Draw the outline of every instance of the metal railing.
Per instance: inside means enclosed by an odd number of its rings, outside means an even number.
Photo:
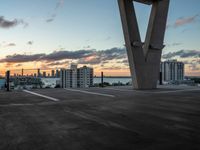
[[[5,76],[5,78],[1,78],[0,81],[0,89],[3,90],[9,91],[12,90],[29,89],[34,88],[54,88],[59,87],[59,79],[60,75],[59,74],[59,70],[41,69],[20,69],[16,70],[10,70],[6,71]]]

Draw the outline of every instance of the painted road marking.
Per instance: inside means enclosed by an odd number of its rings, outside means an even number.
[[[116,88],[112,88],[108,87],[110,88],[103,88],[107,90],[111,89],[109,90],[122,91],[122,92],[124,91],[127,92],[125,91],[129,92],[133,91],[140,92],[140,91],[133,90],[123,89]]]
[[[162,93],[160,94],[165,93],[172,93],[181,92],[194,91],[199,91],[200,89],[199,88],[197,89],[186,89],[180,90],[166,91],[162,91],[154,92],[152,93],[157,93],[159,94]],[[150,93],[150,92],[149,91],[149,93]]]
[[[106,88],[104,89],[111,90],[119,91],[126,92],[133,92],[131,91],[139,93],[154,94],[160,94],[164,93],[162,94],[169,93],[184,92],[191,91],[196,91],[200,90],[200,88],[186,89],[175,90],[165,91],[146,91],[132,90],[124,89],[110,88]]]
[[[56,102],[60,100],[58,99],[44,95],[37,93],[26,90],[23,90],[24,92],[34,95],[44,98],[48,99],[49,100],[56,101]]]
[[[17,107],[20,106],[18,107],[23,106],[33,106],[35,104],[18,104],[12,103],[14,104],[6,104],[0,105],[0,107]]]
[[[105,88],[103,89],[110,90],[118,91],[125,92],[130,92],[141,93],[145,93],[143,94],[147,93],[146,94],[156,93],[154,92],[148,92],[136,90],[132,89],[133,90],[129,89],[131,90],[125,89],[112,88],[108,87],[110,88]]]
[[[82,90],[72,89],[65,88],[65,90],[66,90],[74,92],[78,92],[87,94],[96,95],[108,97],[110,97],[114,98],[116,96],[113,95],[100,93],[92,92]]]

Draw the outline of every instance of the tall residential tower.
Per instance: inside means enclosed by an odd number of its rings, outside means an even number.
[[[86,67],[86,66],[79,68],[77,68],[77,65],[72,64],[70,69],[61,69],[60,77],[61,79],[60,85],[61,83],[61,88],[75,88],[79,87],[82,88],[91,87],[93,84],[93,68]]]
[[[162,73],[162,77],[163,81],[179,81],[184,80],[184,64],[183,62],[179,62],[176,60],[169,60],[171,61],[167,60],[169,61],[162,62],[160,66],[160,69]]]

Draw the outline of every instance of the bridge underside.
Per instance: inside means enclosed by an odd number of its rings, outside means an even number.
[[[169,0],[118,0],[121,17],[124,34],[125,40],[128,56],[129,62],[133,83],[134,89],[153,89],[157,87],[157,83],[159,76],[160,65],[162,50],[164,47],[163,43],[164,39],[164,36],[166,28],[166,24],[169,6]],[[140,34],[134,7],[133,1],[143,3],[148,5],[152,5],[152,8],[150,17],[147,31],[145,40],[143,43],[141,40]]]

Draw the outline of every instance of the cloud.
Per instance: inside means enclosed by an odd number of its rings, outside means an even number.
[[[169,59],[167,60],[173,59],[177,59],[179,61],[183,62],[185,65],[185,69],[187,74],[192,74],[196,72],[198,74],[199,74],[200,68],[200,51],[194,50],[179,50],[181,51],[173,52],[174,53],[170,52],[168,53],[163,55],[162,58],[165,59]]]
[[[78,59],[80,60],[76,63],[81,64],[89,64],[93,65],[97,64],[101,64],[102,62],[100,58],[101,57],[95,56],[97,57],[94,56],[92,56],[90,57]]]
[[[182,43],[172,43],[171,46],[177,46],[182,45]]]
[[[128,58],[118,61],[117,62],[117,63],[127,65],[129,65]]]
[[[46,61],[54,61],[68,59],[78,59],[87,57],[92,55],[93,51],[94,50],[79,50],[77,51],[56,51],[47,55],[45,55],[42,59]]]
[[[89,45],[87,46],[82,47],[85,49],[91,49],[91,46]]]
[[[21,64],[16,64],[15,67],[20,67],[24,65]]]
[[[51,15],[49,19],[46,20],[47,23],[49,23],[55,20],[56,16],[57,16],[56,11],[55,13]]]
[[[195,63],[193,63],[189,65],[189,69],[192,71],[199,71],[200,69],[199,65]]]
[[[24,28],[25,28],[29,26],[29,24],[23,20],[19,20],[19,24],[22,24]]]
[[[64,50],[66,51],[56,51],[49,54],[42,54],[44,53],[38,54],[29,55],[23,54],[24,55],[18,54],[10,55],[5,58],[1,59],[0,58],[0,63],[7,63],[5,62],[14,63],[18,63],[36,61],[44,61],[47,63],[52,63],[56,61],[69,60],[77,60],[78,63],[83,64],[98,64],[108,62],[114,60],[128,59],[127,58],[126,52],[125,48],[112,48],[110,49],[98,51],[96,50],[84,50],[70,51]],[[55,64],[50,64],[53,65]]]
[[[54,18],[49,18],[51,19],[47,19],[46,22],[49,23],[54,21]]]
[[[130,68],[127,66],[126,67],[122,66],[113,66],[115,65],[108,67],[103,67],[100,69],[105,70],[126,70]]]
[[[199,16],[197,13],[196,15],[189,17],[182,17],[176,20],[174,24],[175,29],[177,27],[178,27],[188,24],[195,23],[197,20]]]
[[[71,62],[68,61],[60,62],[59,61],[57,62],[48,63],[47,66],[57,66],[66,65]]]
[[[99,51],[98,54],[101,58],[101,60],[105,61],[109,60],[118,59],[122,59],[127,57],[127,54],[125,48],[110,48],[112,49],[102,50],[104,51]]]
[[[3,44],[0,44],[1,47],[13,47],[17,45],[14,43],[8,43],[4,41],[4,42],[1,43]]]
[[[93,65],[98,64],[103,64],[108,62],[112,60],[117,60],[127,58],[127,56],[125,48],[112,48],[110,49],[98,51],[93,51],[92,55],[88,56],[90,57],[81,58],[78,62],[78,63],[83,64],[89,64]]]
[[[41,58],[45,56],[45,54],[41,54],[27,55],[13,54],[15,55],[9,55],[5,57],[7,58],[1,59],[0,58],[0,63],[19,63],[30,62],[40,60]]]
[[[11,21],[4,19],[4,18],[2,15],[0,18],[0,27],[3,28],[10,28],[16,26],[18,24],[18,20],[16,19],[15,19]]]
[[[194,57],[200,58],[200,51],[194,50],[179,50],[181,51],[173,52],[174,53],[170,52],[168,53],[163,55],[162,58],[165,59],[171,59],[175,57],[185,58]]]
[[[200,14],[199,16],[199,14],[195,14],[195,15],[187,17],[181,17],[177,19],[176,20],[174,23],[168,23],[166,27],[166,29],[174,28],[178,28],[189,24],[193,24],[197,22],[198,21],[199,21]],[[188,30],[189,29],[184,29],[182,32],[182,33]]]
[[[44,53],[38,54],[29,55],[23,54],[24,55],[18,54],[10,55],[6,56],[6,58],[0,60],[1,64],[3,62],[17,63],[22,62],[41,61],[45,61],[49,62],[61,60],[68,59],[78,59],[90,56],[93,52],[92,50],[81,50],[77,51],[56,51],[52,53],[48,54],[42,54]]]
[[[173,47],[182,45],[182,43],[175,43],[177,42],[170,44],[165,45],[168,47]]]
[[[15,19],[11,21],[9,20],[4,19],[4,17],[2,16],[0,16],[0,27],[6,29],[14,27],[20,24],[21,24],[25,27],[24,28],[28,26],[28,23],[24,22],[23,20]]]
[[[59,9],[59,8],[64,6],[64,0],[59,0],[56,5],[55,10]]]
[[[5,46],[7,47],[12,47],[17,45],[14,43],[10,43]]]
[[[27,44],[29,45],[33,45],[34,42],[32,41],[28,41]]]
[[[51,16],[47,19],[46,20],[47,23],[53,22],[55,19],[57,15],[57,11],[62,7],[64,6],[64,0],[59,0],[56,4],[55,8]]]

